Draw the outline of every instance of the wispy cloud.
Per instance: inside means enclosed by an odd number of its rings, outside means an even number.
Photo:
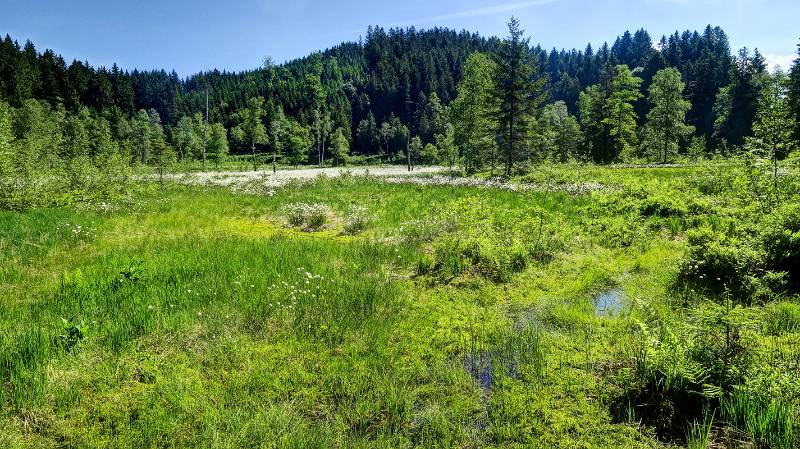
[[[555,3],[564,0],[531,0],[527,1],[521,1],[468,9],[431,16],[418,18],[400,23],[393,24],[393,26],[407,26],[419,24],[423,24],[443,22],[464,18],[481,17],[502,13],[506,13],[534,7],[547,4]]]
[[[788,55],[770,54],[764,55],[767,66],[769,70],[773,70],[777,66],[786,71],[792,67],[793,63],[797,56],[792,54]]]

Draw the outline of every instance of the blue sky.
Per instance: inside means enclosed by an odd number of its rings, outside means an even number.
[[[52,48],[69,59],[87,60],[94,65],[109,65],[115,61],[123,68],[173,68],[182,76],[210,68],[237,70],[258,67],[265,55],[281,62],[364,35],[367,25],[432,27],[439,26],[476,31],[484,35],[505,35],[505,22],[513,14],[520,18],[533,42],[548,48],[583,48],[588,41],[597,46],[628,29],[646,28],[656,38],[679,29],[702,29],[707,24],[720,25],[727,31],[733,47],[759,48],[771,64],[780,63],[785,69],[795,56],[800,33],[796,20],[800,15],[800,0],[540,0],[406,0],[386,2],[363,0],[330,1],[308,0],[143,0],[125,2],[112,0],[0,0],[0,32],[19,40],[31,39],[39,49]]]

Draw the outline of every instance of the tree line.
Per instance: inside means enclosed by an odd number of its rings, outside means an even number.
[[[701,33],[687,31],[663,37],[655,44],[645,29],[622,34],[610,45],[580,50],[548,50],[530,44],[516,19],[511,19],[509,36],[502,40],[440,28],[428,30],[368,28],[365,38],[277,66],[267,58],[259,69],[241,72],[204,72],[182,79],[174,72],[94,68],[84,61],[66,62],[49,49],[39,53],[30,41],[21,46],[7,35],[0,43],[0,96],[11,130],[9,142],[25,142],[30,131],[16,117],[33,108],[34,99],[68,142],[74,126],[109,128],[111,148],[132,162],[151,163],[163,142],[165,159],[189,159],[218,164],[230,153],[251,155],[254,165],[260,153],[270,154],[273,164],[342,164],[346,159],[463,164],[470,171],[502,163],[509,172],[515,162],[578,159],[602,163],[641,158],[667,162],[677,155],[732,154],[757,137],[760,107],[766,95],[781,104],[796,139],[800,107],[800,69],[796,63],[789,74],[769,75],[762,54],[744,49],[732,55],[724,30],[709,26]],[[106,144],[105,132],[90,135],[87,149]],[[65,156],[71,152],[56,146],[47,151]]]

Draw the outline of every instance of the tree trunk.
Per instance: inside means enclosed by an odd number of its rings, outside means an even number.
[[[410,143],[410,139],[407,139],[407,147],[406,151],[407,155],[407,171],[412,171],[411,166],[411,162]]]
[[[252,153],[253,171],[257,171],[256,157],[255,146],[255,142],[253,138],[251,145]]]

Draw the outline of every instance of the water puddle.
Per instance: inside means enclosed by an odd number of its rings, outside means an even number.
[[[624,291],[619,288],[615,288],[601,293],[595,297],[594,301],[595,315],[599,317],[617,316],[621,313],[625,305],[625,298]]]
[[[491,389],[493,382],[493,364],[491,354],[487,351],[479,351],[481,352],[467,354],[464,361],[465,367],[476,382],[486,393]]]

